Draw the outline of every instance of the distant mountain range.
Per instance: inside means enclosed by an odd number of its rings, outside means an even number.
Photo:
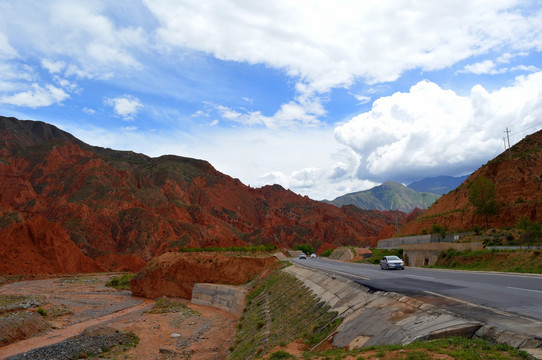
[[[443,195],[455,189],[465,181],[468,177],[468,175],[458,177],[446,176],[442,176],[425,178],[419,181],[414,182],[408,185],[408,187],[416,191],[421,192],[426,192],[441,195]]]
[[[353,205],[362,209],[371,210],[399,210],[407,213],[416,208],[423,209],[433,204],[440,196],[436,194],[427,192],[419,192],[397,182],[388,181],[371,189],[347,194],[339,197],[331,201],[324,200],[324,202],[338,206],[349,205]]]

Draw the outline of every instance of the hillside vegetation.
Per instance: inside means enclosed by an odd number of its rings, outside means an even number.
[[[347,194],[339,197],[331,201],[324,201],[337,206],[349,205],[353,205],[362,209],[371,210],[371,209],[380,210],[397,210],[408,213],[416,208],[423,209],[433,204],[439,197],[439,195],[425,192],[418,192],[397,182],[388,181],[371,189]]]
[[[468,251],[461,252],[451,249],[441,253],[438,258],[437,262],[433,267],[452,269],[507,272],[530,273],[542,274],[542,250],[490,250]]]

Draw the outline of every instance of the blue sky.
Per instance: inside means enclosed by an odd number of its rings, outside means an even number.
[[[406,184],[429,176],[446,175],[457,176],[470,173],[504,150],[503,141],[506,128],[511,129],[511,144],[542,128],[542,7],[538,1],[484,0],[423,2],[402,0],[284,1],[199,0],[85,1],[70,0],[34,1],[0,1],[0,115],[50,122],[92,145],[139,152],[152,156],[174,154],[207,160],[220,171],[254,187],[277,183],[295,192],[319,200],[369,188],[389,179]]]

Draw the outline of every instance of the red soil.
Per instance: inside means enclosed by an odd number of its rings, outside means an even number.
[[[215,283],[237,285],[246,283],[266,270],[276,265],[278,260],[274,257],[232,257],[219,254],[191,253],[166,253],[152,260],[145,269],[136,275],[131,281],[131,290],[134,295],[149,298],[157,298],[163,296],[191,299],[194,283]]]

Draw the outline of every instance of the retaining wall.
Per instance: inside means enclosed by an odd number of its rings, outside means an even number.
[[[210,306],[224,310],[236,315],[241,315],[245,304],[245,300],[247,289],[245,286],[236,286],[200,283],[195,283],[193,289],[191,302],[202,305]]]

